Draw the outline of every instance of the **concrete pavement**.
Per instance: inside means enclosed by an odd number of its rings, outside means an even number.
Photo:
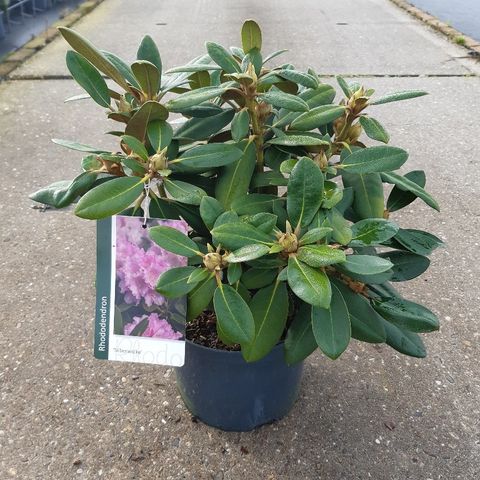
[[[37,479],[209,479],[436,480],[473,480],[480,477],[480,407],[479,348],[480,268],[477,261],[480,199],[478,124],[480,82],[477,64],[457,58],[465,53],[384,0],[312,1],[221,2],[212,0],[152,3],[107,0],[81,21],[76,28],[102,47],[131,59],[143,34],[150,33],[158,43],[167,67],[201,53],[206,39],[230,45],[237,43],[242,20],[255,17],[263,27],[266,49],[291,48],[285,58],[304,68],[310,65],[326,74],[345,73],[364,75],[361,81],[381,93],[423,87],[432,94],[412,101],[376,107],[376,117],[389,129],[393,143],[411,151],[408,169],[423,168],[427,173],[427,186],[440,202],[443,211],[438,215],[418,201],[396,218],[403,226],[428,229],[448,242],[448,247],[435,253],[428,273],[405,286],[405,294],[438,312],[443,329],[425,338],[430,356],[423,361],[400,356],[388,348],[352,343],[347,353],[334,363],[317,353],[308,360],[300,399],[287,419],[250,433],[223,433],[193,421],[178,396],[170,368],[96,361],[91,353],[94,292],[94,225],[67,213],[35,210],[26,195],[41,185],[76,174],[81,156],[52,144],[49,138],[58,137],[108,147],[110,140],[102,134],[111,128],[93,102],[63,103],[63,99],[81,91],[72,80],[51,78],[67,75],[63,59],[66,46],[57,39],[15,72],[15,80],[0,85],[0,122],[1,164],[0,211],[4,214],[0,237],[0,478]]]

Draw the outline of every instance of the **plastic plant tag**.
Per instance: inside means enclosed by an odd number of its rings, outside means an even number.
[[[188,259],[163,250],[149,238],[149,228],[141,228],[145,220],[141,217],[115,216],[97,222],[97,266],[96,289],[97,294],[94,343],[94,356],[99,359],[177,366],[184,365],[185,343],[186,297],[167,299],[155,291],[157,280],[162,273],[171,268],[185,266]],[[166,225],[187,233],[187,224],[182,220],[149,219],[148,226]]]

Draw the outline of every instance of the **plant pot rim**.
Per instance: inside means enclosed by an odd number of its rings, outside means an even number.
[[[239,356],[243,355],[240,349],[235,351],[230,350],[218,349],[205,346],[197,343],[189,339],[185,339],[185,342],[197,348],[211,352],[215,352],[219,354],[219,355],[228,354]],[[282,340],[275,345],[267,356],[272,352],[284,346],[284,341]],[[250,362],[253,363],[258,363],[256,362]],[[257,361],[261,361],[261,359]]]

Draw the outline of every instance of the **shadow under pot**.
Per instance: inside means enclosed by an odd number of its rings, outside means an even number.
[[[202,422],[225,431],[247,431],[282,418],[289,412],[298,396],[303,366],[303,362],[290,366],[285,363],[283,343],[276,345],[268,355],[257,362],[247,363],[239,351],[227,351],[208,348],[186,340],[185,366],[175,369],[177,386],[189,411]]]

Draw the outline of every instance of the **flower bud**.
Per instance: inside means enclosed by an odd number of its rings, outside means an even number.
[[[205,255],[204,255],[203,259],[203,263],[206,268],[211,271],[217,271],[222,269],[225,265],[225,264],[224,260],[221,254],[216,252],[212,252]]]

